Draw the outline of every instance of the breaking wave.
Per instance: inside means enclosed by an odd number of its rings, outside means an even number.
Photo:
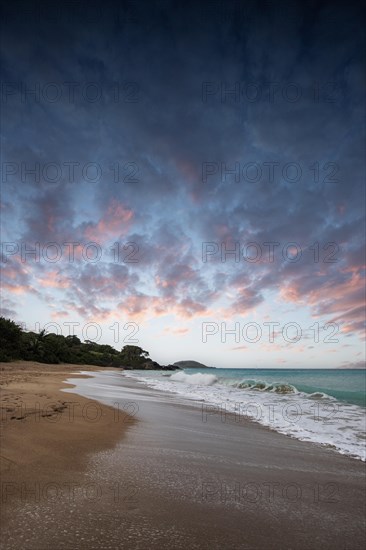
[[[284,383],[269,383],[265,381],[247,380],[243,380],[242,382],[230,384],[234,387],[241,389],[248,389],[252,390],[270,392],[282,394],[299,393],[296,387],[290,384]]]
[[[212,385],[218,381],[218,379],[215,375],[198,373],[192,374],[188,374],[184,372],[176,372],[170,376],[170,379],[174,381],[183,382],[189,384],[208,386]]]
[[[169,377],[172,381],[185,383],[190,385],[205,386],[210,386],[217,383],[230,387],[244,390],[274,393],[282,395],[293,394],[298,394],[300,393],[314,400],[323,399],[332,400],[334,398],[323,392],[308,393],[303,391],[301,393],[294,385],[287,383],[271,383],[266,381],[251,379],[246,379],[239,381],[235,381],[223,378],[219,378],[212,374],[198,373],[190,374],[180,371],[173,374],[164,374],[163,376]]]

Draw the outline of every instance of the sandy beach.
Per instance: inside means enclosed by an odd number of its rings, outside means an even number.
[[[72,374],[80,371],[80,366],[72,365],[51,365],[23,361],[14,363],[0,363],[1,405],[1,447],[0,456],[2,497],[1,516],[1,523],[3,530],[2,542],[9,548],[22,548],[21,539],[13,540],[6,527],[9,522],[9,518],[18,519],[27,503],[37,503],[46,500],[56,504],[58,499],[67,495],[70,500],[78,490],[88,490],[91,495],[101,488],[85,485],[84,473],[90,455],[111,448],[123,437],[124,432],[133,419],[113,408],[77,395],[62,393],[61,388],[71,387],[63,381]],[[98,367],[83,365],[83,371],[99,371]]]
[[[363,548],[365,499],[364,484],[364,464],[326,448],[292,439],[247,420],[238,423],[228,416],[224,423],[218,414],[202,414],[202,406],[150,388],[126,377],[118,370],[93,369],[92,378],[73,375],[81,367],[32,365],[29,370],[22,364],[9,374],[10,365],[6,365],[2,373],[4,407],[11,408],[21,399],[30,405],[35,396],[44,405],[48,397],[56,407],[67,407],[59,414],[60,422],[35,422],[30,413],[24,420],[7,417],[15,411],[6,411],[2,440],[3,550],[22,548],[27,550],[107,548],[114,549],[225,549],[229,550],[284,549],[309,550],[315,548],[351,550]],[[75,415],[73,423],[68,422],[70,401],[79,403],[74,408],[84,412]],[[70,376],[76,388],[61,382]],[[97,421],[86,421],[87,409],[90,420],[99,411]],[[61,393],[60,387],[71,389]]]

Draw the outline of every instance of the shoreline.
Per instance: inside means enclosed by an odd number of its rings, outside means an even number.
[[[8,516],[2,549],[45,550],[52,547],[62,550],[77,550],[107,548],[117,550],[135,550],[149,547],[154,550],[182,550],[188,547],[194,550],[308,550],[320,547],[326,550],[355,550],[364,546],[364,464],[328,449],[287,437],[247,419],[239,424],[232,419],[224,423],[218,414],[209,415],[204,421],[200,408],[174,395],[150,388],[121,374],[119,369],[93,369],[92,377],[68,373],[77,386],[60,393],[65,401],[76,394],[91,403],[99,402],[102,406],[136,405],[127,409],[135,419],[115,443],[89,455],[87,466],[78,477],[72,471],[66,479],[77,486],[71,496],[64,491],[52,498],[54,488],[37,500],[33,494]],[[40,472],[33,471],[33,482],[40,479]],[[79,364],[72,370],[89,370]]]

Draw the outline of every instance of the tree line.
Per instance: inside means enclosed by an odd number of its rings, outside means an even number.
[[[0,361],[5,362],[17,360],[25,360],[56,364],[62,363],[85,364],[107,367],[115,367],[128,366],[132,368],[141,368],[145,363],[150,361],[148,352],[137,346],[126,345],[119,351],[107,344],[98,344],[89,340],[83,342],[75,335],[65,336],[53,333],[47,333],[43,330],[38,333],[24,330],[12,320],[0,316]]]

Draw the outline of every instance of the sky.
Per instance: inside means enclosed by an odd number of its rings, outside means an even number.
[[[365,359],[365,231],[364,38],[360,3],[356,2],[176,2],[151,0],[119,3],[74,2],[56,5],[40,2],[15,2],[4,5],[1,46],[1,114],[2,315],[22,324],[26,330],[57,332],[122,347],[131,343],[147,349],[153,359],[165,364],[190,358],[215,367],[360,367]]]

